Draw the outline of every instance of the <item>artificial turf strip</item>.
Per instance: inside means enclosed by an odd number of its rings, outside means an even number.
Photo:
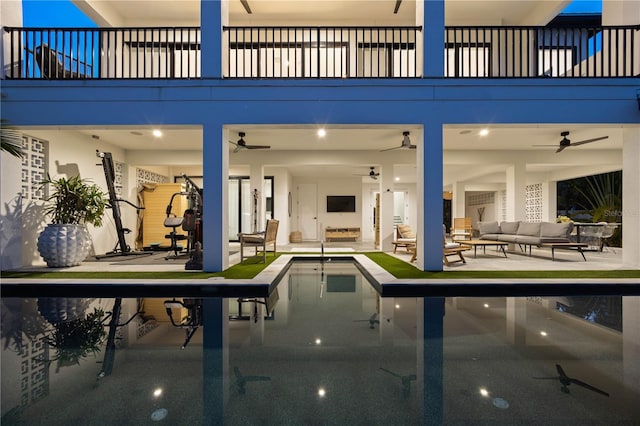
[[[640,270],[613,270],[591,271],[559,271],[555,270],[551,271],[540,270],[520,271],[443,271],[436,272],[422,271],[410,264],[397,258],[382,252],[366,252],[366,256],[395,277],[399,279],[451,279],[474,278],[486,278],[505,279],[512,278],[516,279],[535,278],[553,278],[557,279],[572,278],[640,278]]]
[[[551,278],[555,279],[576,278],[601,278],[605,279],[626,278],[640,278],[640,270],[569,271],[546,271],[542,270],[522,271],[449,271],[431,272],[419,270],[414,266],[397,258],[381,252],[351,253],[354,254],[363,254],[398,279],[461,279],[468,278],[503,279]],[[113,279],[204,279],[212,277],[221,277],[229,279],[252,279],[277,258],[281,255],[267,255],[267,263],[261,263],[262,257],[252,257],[221,272],[177,271],[166,272],[77,272],[48,270],[41,272],[26,271],[22,272],[2,272],[2,278],[39,278],[62,279],[66,278],[83,279],[94,279],[98,278]],[[303,253],[285,253],[294,255]]]
[[[281,255],[267,255],[266,263],[262,263],[262,257],[252,257],[245,260],[240,264],[236,264],[225,270],[220,272],[178,271],[164,271],[153,272],[149,271],[133,272],[81,272],[48,270],[41,272],[28,271],[20,272],[2,272],[2,278],[27,278],[31,279],[38,278],[61,279],[67,278],[74,279],[95,279],[99,278],[112,279],[205,279],[213,277],[222,277],[228,279],[252,279],[276,259]]]

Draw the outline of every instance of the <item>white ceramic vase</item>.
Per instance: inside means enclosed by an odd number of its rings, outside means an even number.
[[[47,264],[48,267],[67,267],[79,265],[88,255],[90,248],[90,237],[88,231],[84,225],[56,224],[49,224],[38,237],[37,247],[40,254]]]

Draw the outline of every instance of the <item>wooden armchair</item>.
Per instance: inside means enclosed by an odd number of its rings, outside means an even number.
[[[393,247],[393,253],[396,253],[398,247],[404,247],[408,252],[412,251],[410,249],[416,245],[416,234],[414,233],[409,225],[401,224],[396,225],[396,234],[395,239],[392,243]]]
[[[472,228],[471,218],[466,217],[464,218],[454,218],[454,223],[450,231],[451,240],[454,242],[458,241],[471,240],[473,231]]]
[[[264,232],[249,234],[239,233],[241,262],[243,262],[245,257],[253,257],[244,255],[244,247],[255,247],[255,252],[254,256],[258,256],[258,248],[262,249],[263,261],[266,263],[267,246],[273,245],[273,250],[268,250],[276,254],[276,240],[279,221],[274,219],[267,220],[266,228]]]

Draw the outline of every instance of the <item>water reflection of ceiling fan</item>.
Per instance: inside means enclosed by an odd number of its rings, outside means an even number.
[[[568,394],[570,393],[568,386],[572,383],[595,392],[605,396],[609,397],[609,393],[602,390],[586,383],[580,380],[567,376],[562,367],[558,364],[556,364],[556,369],[558,373],[558,376],[548,377],[534,377],[535,379],[558,380],[560,381],[561,387],[561,392]]]
[[[234,368],[234,374],[236,379],[235,384],[240,394],[245,394],[246,390],[245,386],[247,382],[270,381],[270,377],[266,376],[246,376],[242,375],[242,374],[236,365]]]
[[[375,171],[375,167],[373,166],[370,167],[370,171],[368,174],[364,175],[355,175],[358,176],[367,176],[374,180],[377,180],[378,176],[380,176],[380,173]]]
[[[416,380],[417,378],[416,374],[406,375],[401,375],[384,368],[380,366],[380,370],[388,373],[398,378],[400,378],[403,389],[403,394],[404,398],[409,397],[411,388],[411,382]]]
[[[548,144],[538,145],[532,145],[535,146],[557,146],[556,154],[569,147],[577,146],[585,144],[594,142],[608,138],[608,136],[604,136],[585,140],[574,142],[570,142],[572,141],[566,137],[571,133],[568,131],[564,131],[560,133],[563,138],[558,144],[546,145]]]
[[[354,322],[369,322],[369,328],[373,329],[375,328],[375,324],[379,324],[379,321],[377,317],[378,315],[379,314],[375,313],[371,315],[369,319],[359,320],[354,320]]]
[[[250,145],[245,142],[244,138],[247,134],[244,132],[239,132],[238,134],[240,138],[237,142],[229,141],[229,143],[230,143],[236,146],[236,147],[233,151],[234,153],[239,151],[242,149],[267,149],[271,148],[271,146],[263,145]]]

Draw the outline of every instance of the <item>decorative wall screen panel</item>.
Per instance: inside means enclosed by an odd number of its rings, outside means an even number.
[[[168,176],[161,175],[161,174],[150,171],[144,169],[136,168],[136,181],[137,185],[148,183],[166,183],[169,181]]]
[[[37,139],[24,134],[22,142],[23,150],[25,154],[22,160],[21,182],[22,192],[22,197],[27,200],[40,201],[44,200],[47,196],[46,189],[42,187],[39,183],[46,179],[48,171],[48,141]]]
[[[540,183],[537,184],[528,185],[526,186],[525,205],[525,220],[528,222],[542,222],[543,198],[543,185]]]
[[[495,197],[494,192],[484,192],[486,193],[473,194],[468,196],[467,203],[470,206],[480,205],[493,204],[495,203]]]

